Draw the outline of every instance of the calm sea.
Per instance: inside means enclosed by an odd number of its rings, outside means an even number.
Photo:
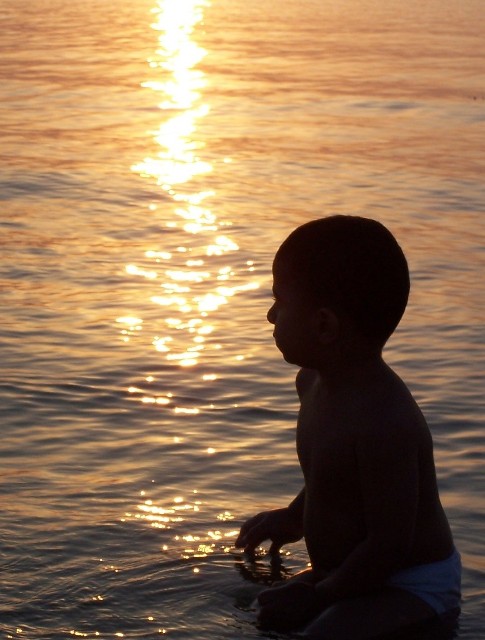
[[[261,584],[306,566],[303,544],[286,548],[281,566],[271,566],[263,554],[252,564],[233,549],[234,535],[246,517],[263,508],[286,504],[302,485],[294,448],[294,427],[297,404],[293,386],[296,370],[281,360],[265,318],[270,299],[272,254],[291,229],[303,222],[329,213],[357,213],[380,219],[398,236],[412,268],[413,292],[406,316],[387,350],[387,358],[408,383],[423,408],[433,433],[441,493],[464,563],[464,605],[458,637],[463,640],[485,639],[484,480],[484,388],[485,14],[482,0],[284,0],[0,0],[1,236],[1,380],[0,633],[2,638],[46,639],[101,638],[239,639],[268,637],[255,628],[250,605]]]

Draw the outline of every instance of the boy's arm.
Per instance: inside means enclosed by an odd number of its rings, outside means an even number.
[[[282,545],[289,542],[295,542],[303,537],[303,520],[305,500],[305,488],[303,488],[290,504],[285,508],[262,512],[251,518],[243,524],[235,544],[237,548],[244,547],[247,553],[252,553],[259,544],[269,538],[272,542],[269,552],[274,553],[278,552]],[[308,369],[300,369],[296,377],[296,388],[300,400],[307,389],[312,383],[317,375],[315,371]]]
[[[235,544],[236,547],[244,547],[247,553],[252,553],[261,542],[268,539],[272,541],[269,553],[276,553],[286,543],[295,542],[303,537],[303,518],[305,495],[304,487],[288,507],[261,512],[244,523]]]
[[[299,523],[302,528],[303,524],[304,509],[305,499],[305,487],[303,487],[299,493],[288,506],[287,508],[291,516],[294,521]]]
[[[356,448],[360,484],[362,493],[367,535],[363,541],[356,546],[337,570],[316,584],[316,590],[322,609],[340,599],[365,593],[384,584],[391,574],[407,565],[416,523],[418,499],[418,447],[416,441],[416,432],[410,434],[407,429],[384,428],[372,437],[362,437]]]

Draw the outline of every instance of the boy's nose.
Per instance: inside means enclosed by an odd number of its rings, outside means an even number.
[[[267,313],[267,319],[269,323],[274,324],[275,324],[275,305],[273,304]]]

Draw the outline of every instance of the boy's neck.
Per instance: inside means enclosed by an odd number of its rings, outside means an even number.
[[[326,364],[318,369],[319,375],[328,390],[336,390],[347,388],[354,386],[359,386],[363,383],[367,383],[389,372],[389,368],[383,359],[380,351],[353,353],[351,358],[346,358],[342,357]]]

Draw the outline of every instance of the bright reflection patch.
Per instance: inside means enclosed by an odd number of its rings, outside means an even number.
[[[205,558],[216,552],[229,553],[234,550],[233,542],[239,531],[231,528],[229,522],[235,518],[228,510],[215,516],[207,513],[210,508],[198,498],[198,490],[193,490],[193,499],[187,499],[182,496],[176,496],[168,500],[165,504],[161,504],[147,497],[145,491],[140,492],[141,500],[136,506],[133,512],[126,512],[122,522],[131,521],[139,522],[164,531],[163,543],[159,546],[162,553],[178,553],[182,559]],[[214,522],[214,528],[200,527],[196,531],[195,526],[197,522],[207,522],[207,517]],[[228,528],[223,528],[227,522]]]
[[[231,233],[232,223],[216,216],[217,194],[213,187],[215,169],[232,161],[226,157],[216,158],[212,149],[209,155],[206,146],[210,137],[204,130],[204,125],[211,116],[211,108],[204,92],[210,81],[203,67],[204,59],[210,54],[199,43],[205,10],[211,3],[207,0],[157,0],[152,12],[154,17],[151,27],[157,34],[157,47],[147,62],[150,77],[141,83],[142,88],[153,93],[153,103],[159,110],[159,121],[150,133],[149,146],[152,151],[143,159],[132,166],[132,171],[154,186],[154,195],[145,215],[152,217],[154,227],[160,228],[159,239],[145,248],[141,257],[125,265],[125,277],[131,279],[144,297],[141,307],[151,304],[150,320],[136,317],[143,312],[128,313],[118,321],[123,342],[131,342],[141,334],[154,331],[144,342],[150,344],[158,355],[171,365],[188,368],[197,366],[210,351],[220,351],[218,358],[223,357],[222,347],[215,337],[219,320],[233,297],[259,287],[254,275],[254,262],[240,257],[240,247]],[[130,390],[129,397],[146,405],[166,405],[167,409],[182,417],[193,415],[197,410],[180,406],[167,395]],[[208,382],[216,379],[213,374],[201,379]]]

